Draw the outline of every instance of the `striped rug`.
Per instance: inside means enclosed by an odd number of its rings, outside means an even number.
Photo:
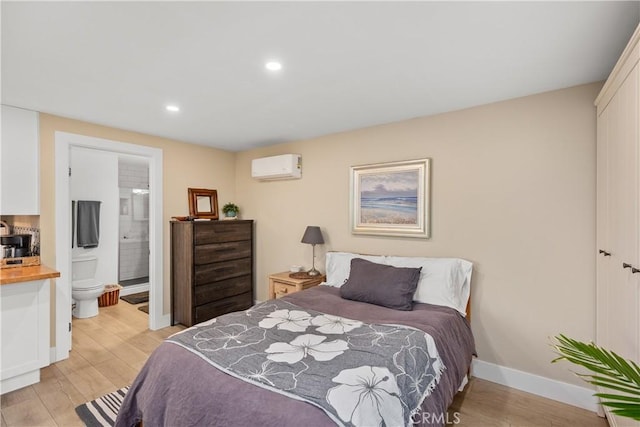
[[[76,412],[87,427],[112,427],[115,423],[116,415],[129,388],[128,386],[103,396],[99,398],[76,407]]]

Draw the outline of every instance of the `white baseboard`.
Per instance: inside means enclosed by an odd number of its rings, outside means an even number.
[[[0,380],[0,394],[3,394],[38,383],[40,380],[40,369],[35,369],[37,370],[27,372],[22,374]]]
[[[164,314],[158,319],[156,319],[156,324],[151,326],[150,329],[152,330],[156,330],[171,326],[171,314]]]
[[[520,390],[594,412],[598,412],[600,406],[597,398],[592,395],[597,391],[591,389],[570,384],[514,369],[475,359],[472,364],[471,372],[472,376]]]
[[[126,296],[131,294],[149,291],[149,284],[148,282],[140,284],[127,286],[122,288],[120,291],[119,296]]]

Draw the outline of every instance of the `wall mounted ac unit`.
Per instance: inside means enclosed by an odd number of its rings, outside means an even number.
[[[252,177],[261,180],[272,180],[295,179],[301,178],[301,155],[297,154],[284,154],[286,155],[281,155],[262,158],[252,160]]]

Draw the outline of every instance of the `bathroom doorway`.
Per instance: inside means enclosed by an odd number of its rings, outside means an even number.
[[[118,155],[138,156],[147,159],[149,167],[149,208],[148,215],[149,231],[148,235],[149,249],[149,328],[155,330],[168,326],[170,322],[170,314],[164,314],[163,243],[162,150],[157,148],[62,132],[55,132],[55,189],[56,257],[56,268],[62,275],[56,280],[55,293],[55,335],[56,339],[55,356],[52,355],[52,362],[67,359],[71,345],[71,304],[72,300],[71,289],[71,243],[72,239],[71,228],[72,221],[69,172],[71,152],[71,148],[83,148],[96,150]],[[100,176],[96,175],[91,179],[100,180]],[[113,235],[116,241],[118,236],[116,231]],[[117,260],[117,250],[114,259]]]
[[[118,272],[118,283],[123,287],[120,291],[121,296],[136,295],[136,301],[144,302],[144,293],[149,291],[149,168],[148,159],[136,156],[119,156],[118,161],[119,217]]]

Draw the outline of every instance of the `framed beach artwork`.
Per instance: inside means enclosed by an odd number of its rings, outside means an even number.
[[[352,233],[358,234],[422,238],[430,238],[430,213],[429,209],[430,193],[430,159],[413,160],[357,166],[351,167],[351,174],[350,211]]]

